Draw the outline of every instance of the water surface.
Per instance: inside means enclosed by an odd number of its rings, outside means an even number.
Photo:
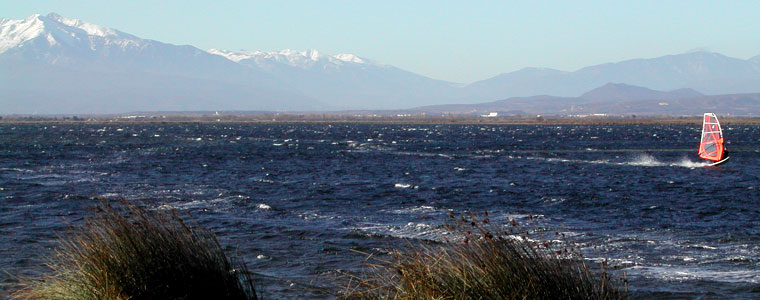
[[[365,258],[354,250],[378,253],[407,239],[441,239],[448,212],[488,211],[494,220],[513,220],[560,232],[583,247],[588,260],[599,261],[607,258],[627,276],[635,299],[707,298],[758,299],[760,288],[760,126],[724,126],[732,158],[721,167],[707,167],[695,157],[701,128],[681,125],[565,125],[241,125],[237,124],[53,125],[0,125],[0,267],[11,273],[30,273],[41,269],[42,259],[69,225],[80,224],[97,198],[124,199],[154,208],[167,206],[191,213],[191,218],[217,233],[231,254],[242,257],[260,280],[269,299],[333,299],[335,270],[355,270]],[[2,271],[3,290],[13,280]]]

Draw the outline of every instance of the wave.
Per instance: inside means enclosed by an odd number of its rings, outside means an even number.
[[[34,172],[34,170],[28,169],[15,168],[9,167],[11,168],[5,167],[0,167],[0,171],[9,171],[20,172],[24,172],[29,173]]]
[[[631,159],[624,161],[615,161],[603,159],[595,160],[584,160],[580,159],[558,158],[534,157],[508,156],[511,159],[517,159],[540,160],[550,162],[575,163],[594,164],[598,164],[649,167],[672,167],[695,168],[705,167],[711,164],[707,162],[693,161],[685,157],[678,161],[674,162],[662,161],[649,154],[641,153]]]
[[[420,186],[413,185],[406,183],[395,183],[394,186],[394,188],[407,189],[407,188],[418,189],[419,187]]]
[[[358,227],[355,230],[373,235],[382,235],[391,237],[404,239],[409,238],[423,240],[440,241],[444,241],[446,236],[452,234],[449,230],[442,227],[420,222],[409,222],[403,225],[373,224]]]
[[[511,159],[519,159],[542,160],[550,162],[584,163],[591,164],[626,165],[630,166],[651,167],[673,167],[696,168],[710,166],[708,162],[693,161],[685,157],[678,161],[672,162],[659,160],[646,152],[683,152],[690,151],[690,149],[673,148],[663,149],[598,149],[594,148],[576,149],[544,149],[522,150],[509,149],[487,150],[479,150],[474,154],[403,151],[393,147],[393,143],[378,143],[374,140],[367,140],[371,143],[359,143],[351,140],[344,142],[351,148],[341,151],[364,153],[380,152],[392,155],[407,156],[457,158],[489,158],[499,157],[498,153],[507,154],[504,158]],[[608,159],[586,160],[580,159],[566,158],[526,156],[521,154],[535,154],[582,153],[633,153],[637,155],[631,160],[621,162]],[[464,168],[456,168],[457,171],[464,171]]]
[[[751,283],[753,284],[760,283],[760,271],[754,270],[730,270],[724,271],[699,268],[695,268],[671,266],[634,266],[627,269],[628,275],[638,275],[668,281],[703,280],[732,283]]]
[[[381,212],[388,212],[392,214],[438,214],[442,215],[451,211],[451,209],[442,209],[436,208],[432,206],[426,205],[422,205],[420,206],[416,206],[405,208],[401,208],[386,210],[381,210]]]

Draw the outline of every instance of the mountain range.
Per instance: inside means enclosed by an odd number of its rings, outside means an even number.
[[[388,65],[379,63],[350,54],[325,55],[315,50],[300,51],[284,50],[279,52],[241,51],[237,52],[212,49],[208,53],[216,54],[253,69],[262,70],[279,81],[289,83],[297,90],[316,99],[322,99],[333,108],[340,109],[363,108],[385,109],[409,107],[409,104],[435,104],[447,99],[465,98],[464,91],[452,83],[429,78]]]
[[[495,112],[499,115],[588,115],[594,114],[615,115],[700,115],[705,112],[717,112],[730,115],[755,116],[760,115],[760,93],[729,94],[721,95],[704,95],[690,88],[680,89],[669,91],[659,91],[641,87],[617,83],[609,83],[587,92],[577,97],[537,96],[525,97],[514,97],[496,101],[473,104],[454,104],[423,106],[407,110],[407,113],[422,113],[434,115],[445,114],[468,114],[481,115]]]
[[[619,103],[642,101],[700,99],[722,94],[748,94],[760,92],[760,55],[744,60],[709,52],[693,52],[647,59],[635,59],[586,67],[573,72],[536,68],[528,68],[468,84],[441,81],[352,54],[327,55],[315,50],[267,52],[255,51],[202,50],[188,45],[175,45],[141,38],[113,29],[51,13],[47,15],[33,15],[21,20],[0,19],[0,114],[82,114],[123,113],[133,111],[317,111],[355,109],[440,109],[442,104],[460,103],[462,107],[484,109],[490,105],[511,103],[512,108],[501,107],[500,111],[521,111],[525,113],[574,112],[605,106],[607,111],[625,111]],[[751,104],[749,98],[733,95],[743,106]],[[659,105],[676,110],[678,104]],[[626,85],[606,85],[612,81]]]

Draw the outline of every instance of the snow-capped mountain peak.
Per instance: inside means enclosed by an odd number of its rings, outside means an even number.
[[[100,49],[107,45],[116,45],[122,48],[131,47],[141,47],[146,41],[134,36],[112,29],[75,19],[65,18],[55,13],[51,13],[46,16],[35,14],[21,20],[0,19],[0,53],[4,53],[10,49],[21,46],[36,39],[45,39],[42,44],[35,42],[38,47],[46,44],[51,47],[81,45],[85,45],[93,51]]]
[[[87,34],[91,36],[108,37],[119,36],[118,31],[109,28],[75,19],[65,18],[55,13],[48,13],[47,18],[51,19],[68,26],[78,28],[84,30]]]
[[[365,60],[362,59],[352,54],[338,54],[334,56],[336,59],[347,62],[358,63],[365,63]]]
[[[35,14],[21,20],[0,19],[0,54],[11,48],[22,43],[37,37],[45,30],[45,26],[39,14]]]
[[[217,49],[211,49],[206,52],[211,54],[218,55],[226,58],[229,60],[236,62],[241,62],[239,61],[250,59],[263,52],[258,51],[233,51]]]
[[[324,54],[314,49],[302,51],[287,49],[275,52],[249,51],[234,51],[215,49],[209,49],[208,53],[222,56],[232,61],[242,63],[250,64],[252,63],[263,67],[274,64],[282,64],[294,67],[306,69],[310,68],[317,64],[324,65],[341,66],[347,64],[374,64],[371,62],[352,54],[344,54],[330,55]]]
[[[311,49],[304,52],[303,55],[309,59],[315,61],[319,60],[322,56],[318,51],[314,49]]]

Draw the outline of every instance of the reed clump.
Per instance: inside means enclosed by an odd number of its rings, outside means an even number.
[[[434,299],[439,300],[452,299],[627,299],[627,288],[623,288],[624,280],[613,279],[607,272],[605,262],[593,273],[584,261],[579,249],[566,243],[559,245],[548,242],[540,242],[527,238],[526,234],[516,234],[520,231],[513,219],[509,228],[490,226],[487,214],[480,218],[474,216],[469,220],[461,218],[448,228],[458,237],[443,243],[426,243],[410,245],[405,249],[392,251],[389,259],[370,258],[362,275],[350,275],[347,289],[342,298],[355,300],[366,299]]]
[[[68,236],[60,239],[60,244],[48,262],[49,273],[34,277],[21,279],[21,288],[12,295],[15,299],[128,299],[132,300],[153,299],[258,299],[253,284],[244,265],[233,263],[227,256],[213,233],[196,226],[190,226],[174,211],[152,211],[121,201],[118,206],[105,202],[94,209],[94,217],[87,218],[82,227],[74,228]]]

